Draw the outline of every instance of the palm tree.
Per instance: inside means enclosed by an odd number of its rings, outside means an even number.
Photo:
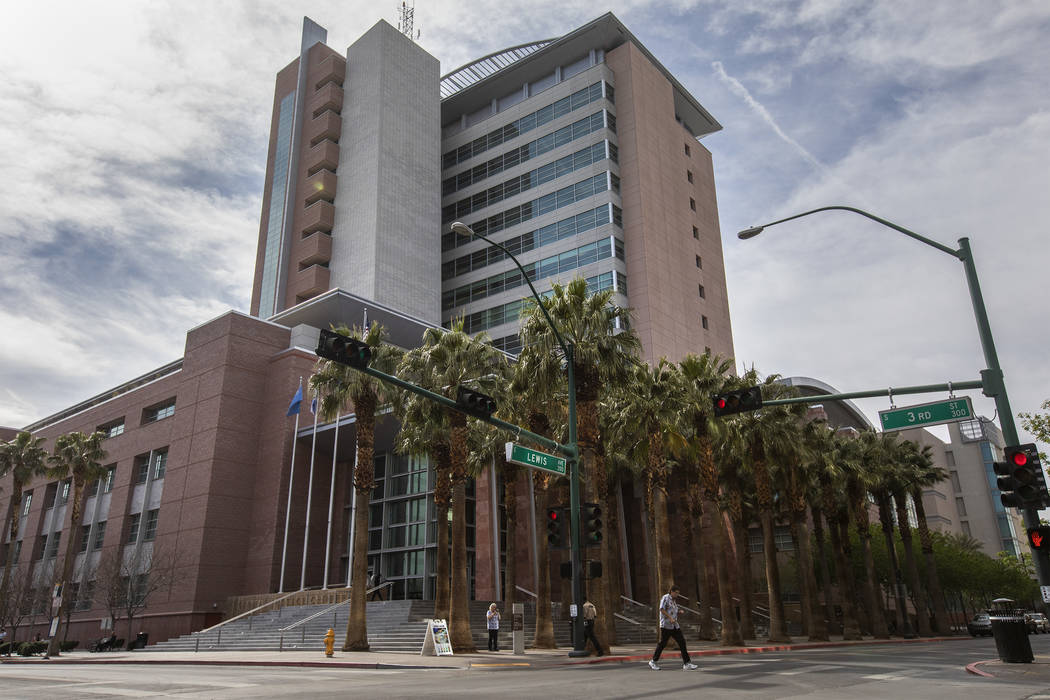
[[[689,355],[680,362],[686,398],[681,406],[683,419],[691,424],[701,492],[702,508],[711,517],[716,540],[714,544],[716,579],[718,583],[720,608],[722,612],[722,645],[743,646],[743,639],[733,611],[728,565],[728,537],[720,503],[720,489],[718,469],[714,457],[714,440],[722,425],[713,421],[711,397],[723,390],[732,362],[705,352],[702,356]]]
[[[22,496],[25,485],[35,478],[46,475],[47,469],[47,451],[40,445],[44,442],[44,438],[35,438],[27,431],[21,431],[9,442],[0,443],[0,480],[10,474],[12,478],[12,491],[10,499],[9,518],[6,529],[9,541],[7,557],[0,584],[0,600],[6,600],[11,572],[15,565],[13,553],[18,534]]]
[[[631,383],[614,400],[614,422],[617,434],[634,439],[620,447],[640,468],[645,479],[647,508],[652,524],[652,537],[654,541],[656,594],[668,589],[673,580],[673,569],[667,501],[667,482],[670,469],[668,462],[669,445],[676,440],[681,442],[681,427],[679,423],[679,380],[676,367],[662,358],[656,366],[636,365]]]
[[[857,440],[835,436],[832,441],[831,453],[825,456],[818,474],[821,491],[822,510],[827,519],[832,551],[835,558],[835,565],[843,614],[842,632],[844,640],[858,640],[862,637],[855,604],[854,582],[850,562],[846,551],[847,539],[842,536],[848,524],[848,502],[843,491],[848,473],[856,469],[857,451]]]
[[[59,626],[67,613],[68,607],[74,603],[71,593],[73,567],[77,542],[81,528],[84,489],[85,485],[106,476],[107,470],[101,463],[108,455],[101,445],[107,434],[99,431],[89,435],[81,432],[74,432],[59,436],[55,442],[54,452],[50,459],[49,478],[61,479],[72,478],[71,515],[60,580],[64,594],[58,614]],[[58,656],[61,636],[58,629],[50,641],[48,655]]]
[[[812,489],[812,469],[803,468],[802,461],[811,461],[813,454],[828,450],[830,434],[822,423],[809,422],[802,425],[800,432],[800,448],[795,457],[787,460],[788,501],[793,530],[798,533],[798,558],[800,570],[800,579],[803,583],[803,594],[808,600],[808,611],[807,628],[810,641],[828,641],[827,625],[820,605],[811,551],[811,539],[806,513]]]
[[[506,365],[505,355],[494,349],[484,333],[472,339],[464,330],[463,321],[458,319],[449,330],[430,328],[424,332],[422,343],[416,352],[407,353],[401,365],[401,374],[426,376],[450,398],[454,399],[461,387],[492,393],[496,380],[495,372],[501,375],[500,369]],[[470,630],[466,540],[466,484],[469,474],[467,457],[468,447],[467,417],[463,413],[449,409],[448,416],[453,514],[452,538],[451,596],[449,613],[451,642],[456,651],[469,652],[475,650]]]
[[[368,651],[366,607],[369,502],[375,483],[374,460],[375,417],[378,406],[387,399],[389,391],[385,384],[370,376],[340,363],[320,359],[310,380],[310,384],[320,397],[320,414],[327,422],[352,404],[356,419],[356,465],[353,476],[356,499],[349,613],[343,651]],[[371,350],[370,367],[385,373],[391,373],[396,366],[401,354],[398,349],[384,342],[385,328],[374,321],[366,331],[357,325],[352,329],[344,325],[334,328],[335,333],[363,341]]]
[[[600,441],[599,404],[603,388],[621,386],[629,379],[633,365],[637,363],[641,345],[637,335],[625,325],[630,313],[613,302],[613,289],[589,293],[586,281],[578,276],[565,285],[553,282],[551,292],[541,302],[526,298],[520,333],[524,355],[534,355],[528,364],[532,369],[531,381],[542,387],[562,387],[565,380],[565,351],[539,305],[542,303],[565,343],[571,348],[577,401],[578,442],[581,458],[581,476],[584,484],[599,484],[601,478],[597,456]],[[598,600],[608,601],[613,596],[606,590],[608,582],[603,578],[596,582]],[[616,534],[608,530],[609,520],[604,523],[603,542]],[[606,603],[606,615],[612,612]]]
[[[918,632],[920,636],[932,636],[925,587],[920,576],[914,550],[907,508],[907,500],[911,487],[925,472],[919,464],[917,447],[914,442],[904,441],[897,445],[894,455],[897,465],[896,479],[892,483],[891,490],[896,507],[897,524],[905,554],[905,561],[916,612]]]
[[[873,432],[867,430],[858,437],[859,445],[856,451],[858,469],[848,473],[846,484],[850,510],[853,515],[865,568],[864,589],[865,606],[870,617],[872,636],[882,639],[889,637],[886,620],[881,607],[881,598],[876,591],[876,573],[871,546],[871,532],[867,496],[868,483],[878,461],[879,446],[877,438]]]
[[[916,470],[911,493],[915,508],[921,549],[924,559],[930,596],[933,602],[935,623],[939,634],[946,635],[952,634],[949,618],[933,552],[933,542],[927,520],[922,495],[923,488],[937,483],[947,478],[947,472],[933,464],[931,455],[932,449],[928,446],[922,446],[914,455]]]
[[[896,436],[884,435],[872,441],[869,450],[869,455],[873,461],[874,468],[869,473],[870,478],[869,489],[874,497],[889,559],[891,580],[896,583],[900,583],[902,578],[896,553],[893,532],[893,519],[892,486],[897,477],[894,456]],[[907,615],[906,600],[901,587],[895,585],[896,603],[896,621],[898,634],[906,630]]]

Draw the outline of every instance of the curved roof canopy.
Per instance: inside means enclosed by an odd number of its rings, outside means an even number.
[[[480,58],[449,73],[441,78],[440,87],[441,98],[446,98],[467,87],[503,69],[554,42],[557,38],[553,38],[507,48]]]

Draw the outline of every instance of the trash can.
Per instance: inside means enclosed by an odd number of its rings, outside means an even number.
[[[1000,660],[1009,663],[1031,663],[1034,658],[1028,635],[1023,611],[1012,607],[1013,601],[1008,599],[996,599],[993,603],[993,607],[989,612],[992,632],[996,645]]]
[[[145,647],[148,642],[148,633],[142,632],[138,632],[135,642],[135,647],[140,649]]]

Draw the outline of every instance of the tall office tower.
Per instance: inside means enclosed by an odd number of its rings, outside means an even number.
[[[391,307],[429,323],[447,325],[462,317],[469,332],[487,331],[501,349],[518,352],[518,319],[527,287],[517,267],[497,248],[450,234],[449,225],[458,219],[515,253],[541,293],[578,275],[586,278],[592,290],[614,289],[617,303],[633,310],[632,322],[649,361],[711,351],[728,358],[734,356],[710,152],[696,140],[722,127],[611,13],[566,35],[497,52],[439,78],[436,60],[385,22],[379,22],[342,56],[324,45],[325,30],[306,18],[301,56],[278,74],[251,313],[266,318],[335,287]]]
[[[593,290],[614,289],[617,304],[633,308],[633,329],[639,334],[647,361],[709,351],[732,358],[733,348],[710,152],[696,140],[722,127],[611,13],[559,38],[520,46],[484,57],[442,78],[442,322],[462,317],[469,332],[487,331],[502,349],[518,351],[517,320],[527,288],[520,272],[497,248],[447,232],[455,219],[498,241],[516,254],[542,294],[554,282],[583,276]]]
[[[336,287],[364,298],[388,303],[413,316],[432,323],[438,323],[439,245],[437,234],[439,206],[439,73],[437,60],[384,21],[376,24],[347,50],[346,58],[325,45],[326,30],[305,17],[301,55],[277,74],[251,313],[264,319]]]

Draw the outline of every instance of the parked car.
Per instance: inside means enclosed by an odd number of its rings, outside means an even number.
[[[1025,622],[1029,634],[1036,633],[1050,633],[1050,620],[1042,613],[1025,613]]]
[[[967,623],[967,631],[974,637],[979,636],[991,636],[992,632],[990,618],[989,614],[985,613],[979,613],[974,616],[972,620]]]

